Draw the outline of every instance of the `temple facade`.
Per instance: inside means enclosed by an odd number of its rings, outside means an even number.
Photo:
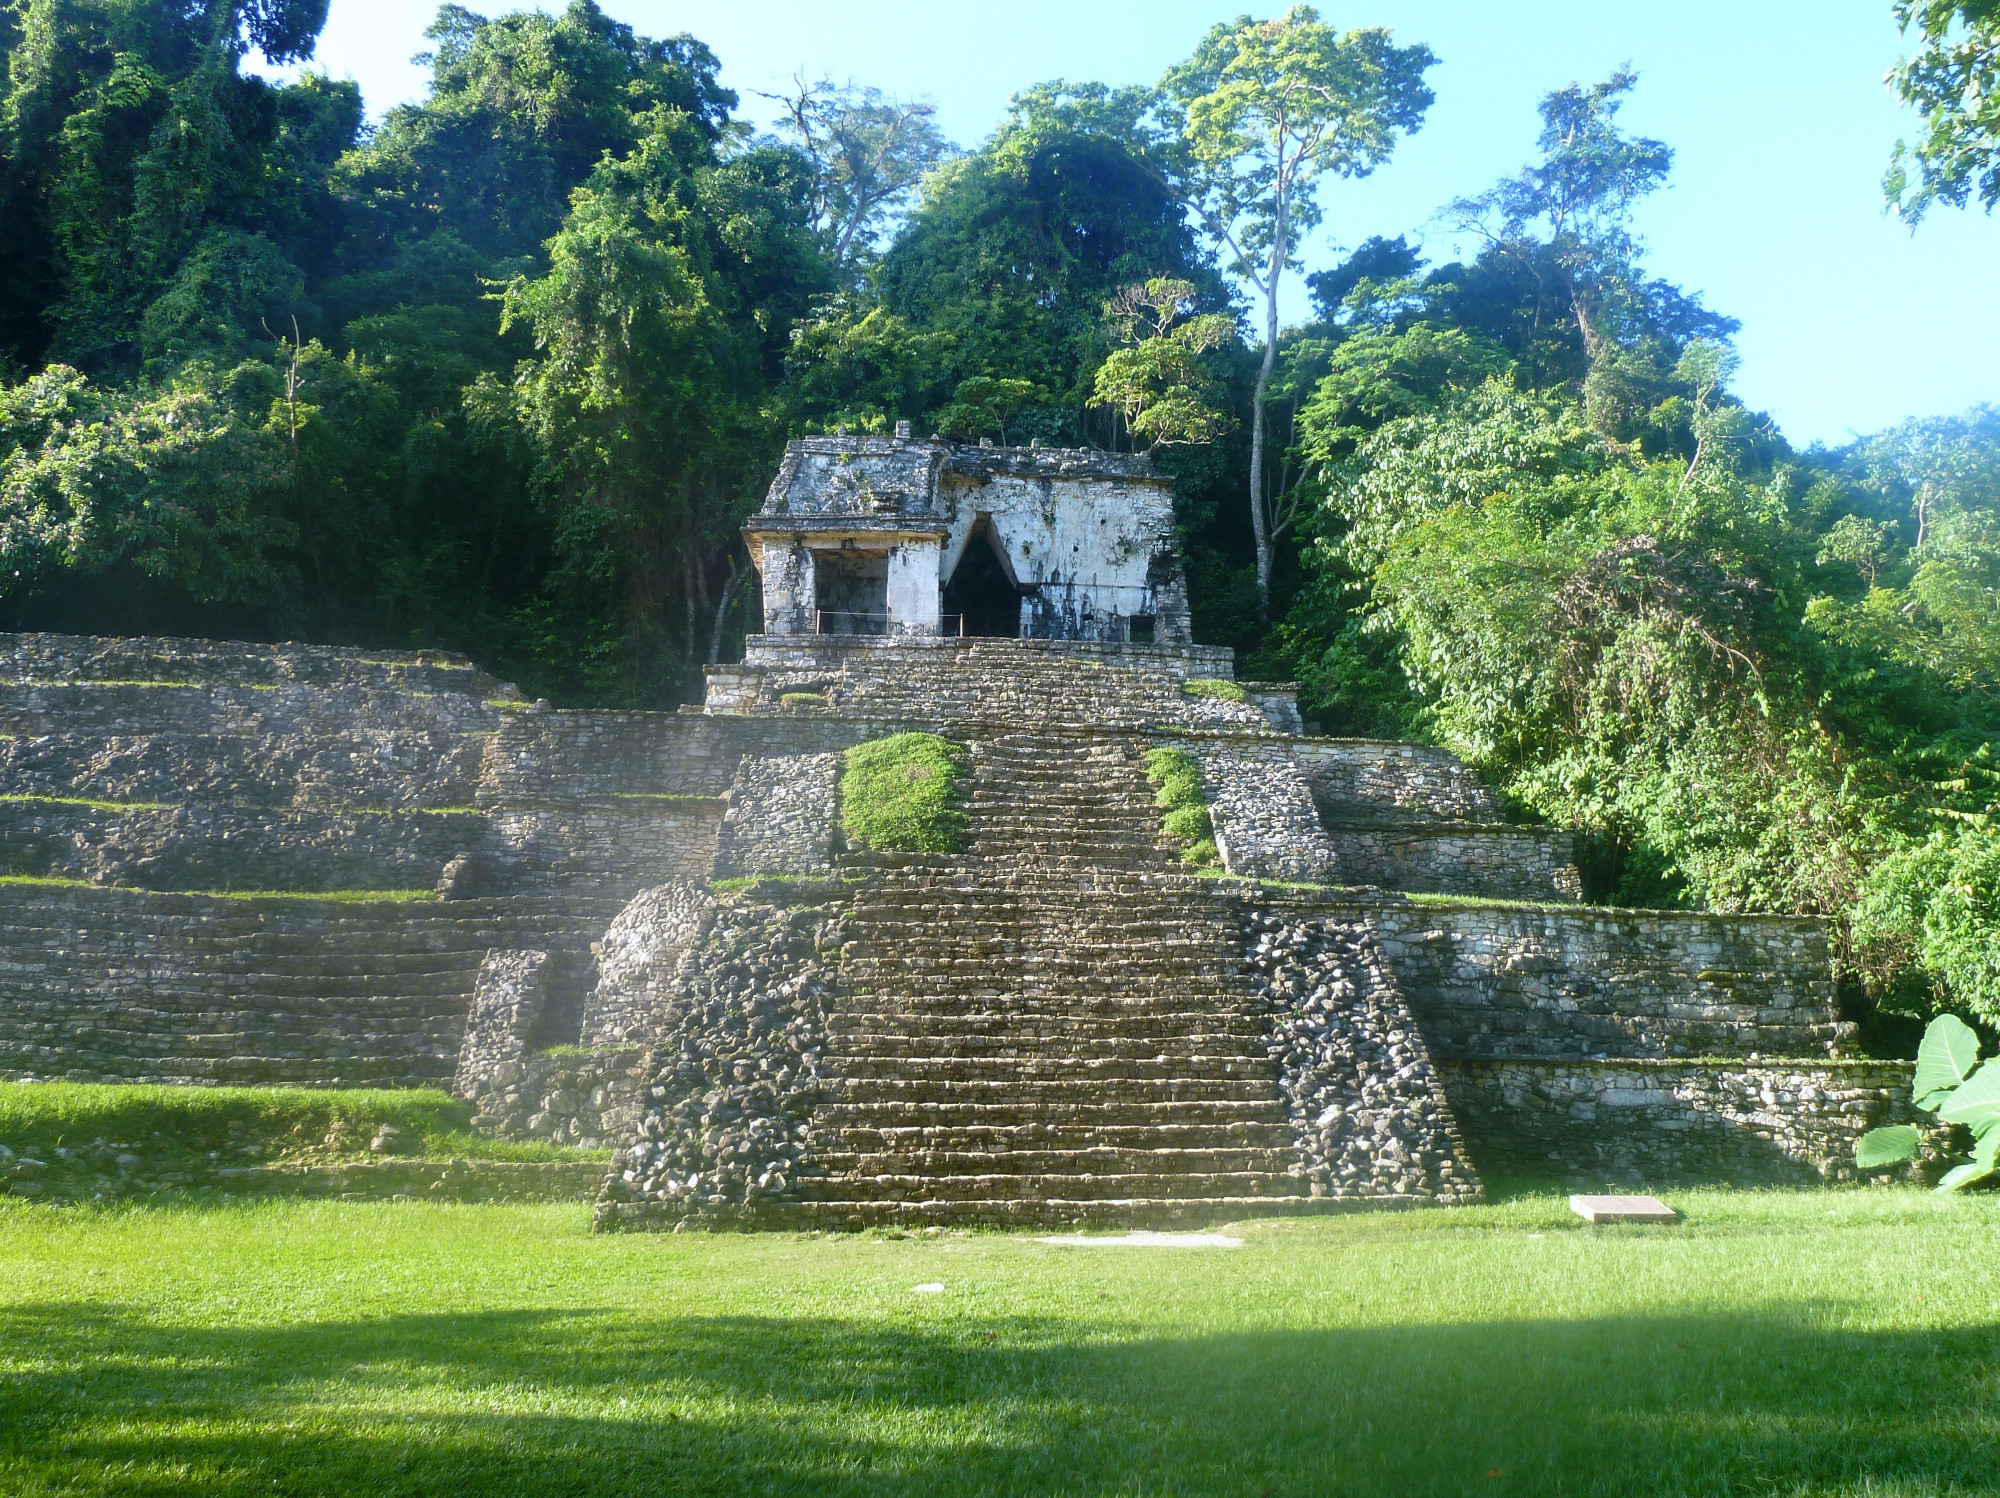
[[[1186,587],[1175,541],[1171,481],[1142,456],[1062,449],[977,447],[911,440],[904,422],[895,437],[815,437],[791,442],[761,510],[743,530],[763,588],[764,632],[768,635],[970,636],[1171,644],[1190,642]]]

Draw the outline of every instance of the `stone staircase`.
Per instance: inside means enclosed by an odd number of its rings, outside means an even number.
[[[849,906],[840,1008],[828,1016],[827,1086],[812,1118],[813,1160],[821,1172],[798,1210],[830,1225],[897,1222],[1183,1221],[1298,1205],[1302,1184],[1290,1175],[1291,1131],[1261,1013],[1241,963],[1241,913],[1213,884],[1172,871],[1136,747],[1126,742],[1026,733],[974,742],[967,856],[879,860]]]
[[[1265,1021],[1238,960],[1242,931],[1229,901],[1189,876],[1023,862],[1006,856],[911,861],[875,872],[851,903],[840,1008],[828,1017],[827,1085],[812,1118],[813,1158],[822,1173],[802,1211],[839,1226],[882,1221],[1173,1221],[1296,1206],[1304,1191],[1290,1172],[1290,1120],[1267,1044]],[[1078,841],[1106,836],[1087,827]]]
[[[1009,639],[929,639],[843,643],[836,637],[812,637],[786,642],[753,640],[750,653],[741,665],[708,667],[707,711],[752,716],[776,714],[1059,726],[1071,723],[1122,729],[1164,725],[1269,732],[1272,722],[1257,705],[1193,696],[1181,690],[1186,678],[1231,670],[1226,653],[1141,648],[1111,660],[1063,643]]]
[[[1104,869],[1170,871],[1178,866],[1163,846],[1139,747],[1129,740],[1045,732],[1024,732],[974,740],[966,842],[979,858],[1018,864],[1030,862]]]

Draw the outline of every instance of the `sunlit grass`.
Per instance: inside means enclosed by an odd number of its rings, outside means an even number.
[[[1689,1220],[1673,1229],[1583,1228],[1555,1196],[1520,1197],[1490,1208],[1244,1224],[1242,1249],[1069,1249],[1000,1234],[889,1236],[592,1235],[584,1208],[278,1203],[218,1210],[0,1208],[0,1490],[10,1493],[397,1494],[1105,1493],[1326,1494],[1945,1494],[1990,1492],[2000,1435],[2000,1202],[1901,1190],[1668,1194]]]

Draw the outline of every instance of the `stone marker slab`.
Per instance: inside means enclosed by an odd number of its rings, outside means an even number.
[[[1570,1208],[1587,1222],[1594,1224],[1625,1222],[1654,1223],[1671,1223],[1679,1221],[1679,1213],[1655,1197],[1636,1195],[1572,1195],[1569,1199]]]

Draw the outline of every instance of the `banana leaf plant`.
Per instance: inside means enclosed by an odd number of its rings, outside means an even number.
[[[1941,1122],[1966,1126],[1975,1140],[1971,1159],[1957,1164],[1943,1176],[1937,1189],[1942,1192],[1956,1191],[1992,1176],[2000,1166],[2000,1055],[1979,1063],[1979,1039],[1971,1027],[1953,1015],[1942,1015],[1930,1022],[1920,1047],[1912,1088],[1913,1106],[1936,1115]],[[1856,1166],[1862,1170],[1912,1161],[1920,1156],[1921,1136],[1917,1126],[1907,1124],[1871,1129],[1856,1142]]]

